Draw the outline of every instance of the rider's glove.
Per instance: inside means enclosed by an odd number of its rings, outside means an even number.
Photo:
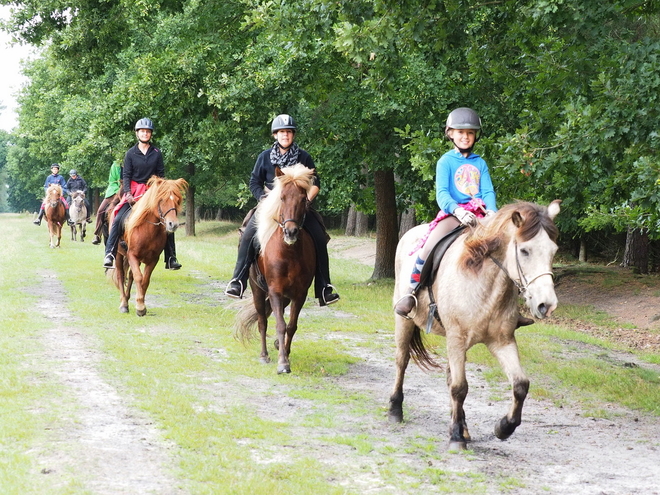
[[[468,211],[461,207],[457,207],[453,213],[454,215],[460,222],[463,226],[475,225],[477,221],[477,216],[473,213]]]

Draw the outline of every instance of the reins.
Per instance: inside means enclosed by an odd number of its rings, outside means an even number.
[[[520,295],[524,294],[532,283],[542,276],[549,275],[554,279],[554,275],[551,271],[542,273],[537,275],[528,281],[524,274],[521,266],[519,260],[517,246],[517,242],[514,241],[516,264],[519,280],[514,279],[503,265],[495,258],[491,254],[489,257],[506,275],[514,284],[517,288]]]

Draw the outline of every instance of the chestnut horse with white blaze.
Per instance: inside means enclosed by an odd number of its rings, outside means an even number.
[[[270,362],[266,342],[267,323],[270,313],[275,315],[277,338],[274,344],[279,352],[277,373],[291,373],[289,356],[293,338],[297,330],[298,318],[315,273],[316,253],[312,237],[303,227],[308,210],[307,194],[313,183],[313,170],[300,164],[281,169],[277,168],[274,188],[259,204],[256,211],[257,237],[261,248],[256,265],[252,264],[250,271],[250,282],[253,298],[237,315],[235,324],[237,333],[242,340],[248,340],[257,322],[260,334],[262,347],[260,359],[265,363]],[[290,304],[288,324],[284,318],[284,310]],[[263,274],[264,285],[258,281]]]
[[[476,344],[484,343],[503,368],[512,386],[512,403],[508,413],[495,424],[495,436],[500,439],[507,439],[521,423],[522,409],[529,387],[529,381],[521,367],[515,335],[517,324],[519,295],[523,297],[533,316],[538,319],[550,316],[557,306],[552,267],[558,232],[553,220],[560,211],[560,200],[555,200],[547,207],[524,202],[508,205],[464,233],[448,248],[441,262],[431,289],[418,292],[418,311],[411,320],[395,314],[396,364],[396,378],[390,401],[389,416],[392,421],[403,422],[403,384],[405,371],[411,357],[421,367],[426,369],[439,368],[424,346],[421,330],[430,325],[430,332],[446,336],[447,358],[447,382],[451,404],[450,450],[465,449],[470,437],[463,407],[468,390],[465,368],[466,352]],[[396,283],[393,299],[396,303],[407,291],[415,256],[410,253],[427,231],[427,224],[410,229],[400,240],[396,255]],[[437,312],[428,310],[437,304]]]

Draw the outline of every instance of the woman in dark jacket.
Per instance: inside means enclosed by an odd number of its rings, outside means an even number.
[[[308,193],[308,202],[313,201],[320,189],[320,182],[315,170],[315,165],[309,153],[302,149],[294,142],[296,127],[294,119],[287,114],[277,116],[272,122],[271,131],[275,141],[271,148],[262,152],[257,159],[250,178],[250,189],[255,198],[259,201],[272,189],[275,176],[275,167],[282,168],[300,163],[314,171],[314,184]],[[325,230],[318,215],[312,214],[306,216],[303,226],[313,238],[317,256],[317,265],[315,277],[315,294],[321,306],[332,304],[339,300],[339,295],[335,292],[330,280],[329,263]],[[249,268],[255,257],[256,251],[254,244],[254,239],[256,232],[256,220],[254,215],[248,223],[239,244],[238,257],[233,276],[226,289],[226,295],[233,298],[241,298],[246,288],[249,275]]]

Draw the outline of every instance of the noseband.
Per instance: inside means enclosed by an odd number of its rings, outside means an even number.
[[[163,213],[161,209],[160,202],[159,202],[158,206],[159,222],[156,223],[152,222],[148,222],[154,225],[161,225],[165,226],[166,224],[166,218],[165,218],[171,211],[175,211],[176,213],[176,207],[172,207]]]
[[[501,269],[514,284],[517,287],[519,294],[523,295],[532,283],[543,276],[550,275],[554,280],[554,275],[552,271],[544,272],[535,276],[528,281],[523,271],[519,261],[517,246],[517,242],[514,241],[515,254],[516,260],[516,265],[518,273],[518,280],[514,279],[508,272],[504,266],[496,259],[490,255],[489,256],[494,263]]]
[[[277,223],[283,232],[285,229],[285,224],[290,222],[295,224],[296,228],[300,229],[304,223],[306,218],[306,211],[303,215],[302,219],[300,222],[295,219],[292,218],[284,220],[283,214],[280,214],[281,221]]]

